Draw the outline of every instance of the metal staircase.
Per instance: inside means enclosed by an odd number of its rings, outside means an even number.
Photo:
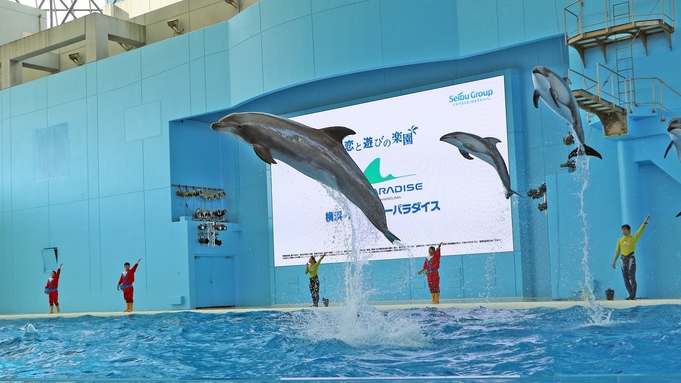
[[[607,63],[607,47],[613,44],[615,52],[615,64],[613,70],[599,63],[596,64],[595,80],[570,69],[570,78],[581,78],[581,87],[572,91],[580,107],[587,112],[597,115],[603,124],[605,137],[624,135],[628,133],[627,115],[634,112],[634,107],[639,106],[636,95],[636,86],[642,79],[636,79],[634,72],[634,62],[632,44],[635,39],[640,39],[647,56],[648,36],[656,34],[665,33],[671,50],[672,41],[671,36],[675,29],[675,0],[659,0],[650,12],[643,14],[636,14],[635,0],[622,1],[614,4],[609,0],[603,0],[603,9],[604,19],[597,19],[596,23],[586,24],[583,12],[584,0],[576,0],[564,9],[565,25],[565,43],[577,50],[583,63],[586,64],[585,52],[589,49],[599,47]],[[663,103],[663,87],[667,87],[667,93],[681,95],[659,79],[644,79],[652,81],[652,113],[662,110],[661,117],[664,122],[666,109]],[[661,96],[656,97],[656,87]]]

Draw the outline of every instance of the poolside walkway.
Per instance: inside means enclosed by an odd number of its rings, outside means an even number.
[[[486,301],[470,300],[465,301],[459,300],[442,300],[440,304],[431,304],[425,301],[399,302],[369,302],[369,304],[379,310],[389,310],[434,307],[442,309],[454,308],[459,309],[470,309],[482,307],[501,310],[515,310],[539,308],[545,308],[564,309],[576,306],[589,307],[589,301],[566,300],[562,301],[523,301],[495,300]],[[344,307],[344,304],[334,306],[332,302],[331,307],[312,308],[307,305],[274,305],[266,307],[235,307],[189,310],[155,311],[113,312],[64,312],[57,314],[48,314],[44,313],[36,314],[0,314],[0,319],[15,319],[61,317],[98,316],[123,316],[135,314],[140,315],[150,315],[174,312],[193,312],[207,314],[219,314],[239,312],[270,311],[292,311],[308,309],[325,310],[331,310]],[[597,300],[596,303],[602,307],[614,309],[621,309],[639,306],[670,305],[681,305],[681,299],[638,299],[633,301],[623,300]]]

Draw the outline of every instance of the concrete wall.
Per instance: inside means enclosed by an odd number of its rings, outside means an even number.
[[[231,20],[0,92],[1,185],[0,288],[3,313],[46,311],[47,299],[42,291],[47,275],[42,273],[41,249],[56,245],[64,265],[59,294],[64,311],[119,310],[124,303],[114,288],[124,262],[143,257],[136,283],[136,309],[175,309],[192,307],[193,256],[199,253],[235,254],[238,306],[307,301],[308,293],[302,268],[273,268],[268,190],[268,168],[249,148],[213,134],[207,124],[236,109],[294,115],[507,72],[511,83],[511,173],[521,193],[547,182],[549,209],[541,213],[532,199],[521,197],[514,211],[520,252],[443,258],[443,297],[482,297],[569,298],[582,289],[586,268],[601,290],[612,286],[622,298],[622,277],[610,265],[623,216],[635,227],[649,211],[654,216],[639,246],[641,296],[663,298],[678,295],[675,272],[661,266],[662,258],[671,265],[681,257],[674,241],[675,214],[681,209],[674,201],[681,168],[677,158],[659,159],[668,143],[663,123],[635,120],[633,129],[645,129],[649,133],[618,140],[604,138],[599,124],[584,125],[588,144],[603,154],[603,160],[590,159],[587,174],[560,169],[570,149],[561,142],[568,129],[563,121],[542,105],[536,110],[532,104],[531,67],[542,64],[566,74],[576,58],[562,43],[560,12],[567,2],[497,0],[474,7],[467,1],[429,0],[416,7],[412,1],[380,0],[352,1],[263,1],[253,4]],[[183,214],[171,183],[192,184],[201,182],[225,189],[231,227],[221,248],[198,247],[194,222],[179,219]],[[395,275],[412,284],[407,260],[370,263],[365,275],[375,290],[370,299],[424,299],[424,285],[416,283],[402,290],[395,288]],[[637,67],[652,72],[680,54],[658,41],[652,41],[648,56],[637,56]],[[343,287],[342,264],[322,268],[322,292],[337,300]],[[67,139],[36,143],[36,136],[50,128],[61,138],[66,124]],[[671,69],[655,72],[681,90],[681,77]],[[45,163],[44,144],[56,153]],[[35,177],[46,173],[60,176],[43,181]],[[623,210],[622,195],[630,202]],[[59,169],[67,163],[67,176]]]

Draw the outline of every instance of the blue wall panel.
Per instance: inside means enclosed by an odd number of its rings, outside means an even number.
[[[141,77],[144,79],[158,74],[181,65],[185,65],[189,60],[190,44],[189,35],[184,34],[165,40],[164,44],[153,44],[141,51]],[[180,90],[185,88],[178,88]],[[161,57],[164,59],[159,59]]]
[[[314,80],[315,74],[312,28],[312,18],[308,16],[293,20],[272,30],[264,30],[262,34],[262,53],[264,92],[275,90],[293,84]],[[298,36],[291,40],[290,36]]]
[[[48,202],[48,182],[36,182],[35,163],[35,130],[47,127],[47,114],[45,109],[39,111],[17,117],[11,119],[11,166],[12,210],[19,210],[41,206],[46,206]]]
[[[205,113],[207,109],[206,100],[206,89],[207,85],[205,73],[206,73],[206,68],[205,59],[202,58],[194,60],[189,63],[189,83],[190,105],[190,115],[196,115]]]
[[[261,35],[257,35],[244,41],[230,50],[229,62],[230,80],[230,87],[231,103],[238,104],[248,99],[253,98],[263,93],[264,88]]]
[[[308,18],[311,12],[311,0],[289,0],[287,1],[271,1],[259,3],[261,15],[261,27],[263,31],[280,26],[281,25],[300,18]]]
[[[125,130],[121,128],[125,122],[125,109],[141,104],[141,82],[136,83],[113,91],[100,94],[98,98],[99,178],[100,196],[106,196],[143,190],[143,145],[142,141],[125,142]]]
[[[11,103],[11,112],[6,114],[6,118],[23,115],[45,109],[47,106],[47,80],[43,78],[22,85],[21,87],[12,87],[7,92],[11,94],[13,100]],[[26,101],[30,99],[30,103]]]
[[[324,12],[314,13],[313,18],[313,26],[315,65],[317,79],[346,72],[352,72],[380,67],[383,62],[381,40],[379,1],[368,1],[332,9]]]
[[[96,62],[97,86],[97,90],[100,94],[125,87],[138,82],[141,80],[141,50],[135,49],[109,58],[106,60],[101,60]]]
[[[88,173],[90,165],[88,161],[88,152],[87,115],[83,113],[73,113],[73,110],[87,110],[87,103],[85,98],[48,109],[48,125],[53,126],[66,123],[68,131],[68,170],[68,176],[57,178],[47,181],[49,185],[49,204],[56,204],[83,200],[88,198]]]
[[[88,71],[85,67],[81,66],[65,72],[63,76],[49,76],[45,78],[47,89],[47,106],[51,107],[62,104],[81,99],[86,97],[87,87],[89,80]]]
[[[206,107],[207,111],[211,111],[223,109],[225,105],[231,105],[230,59],[230,54],[227,50],[219,53],[205,56],[205,77]]]
[[[258,2],[242,11],[239,15],[240,17],[232,19],[233,22],[227,23],[228,32],[227,36],[228,42],[228,48],[231,49],[256,36],[260,35],[261,31],[261,26],[260,3]]]
[[[457,3],[453,1],[440,3],[441,7],[415,7],[413,2],[405,1],[384,0],[380,2],[381,17],[380,22],[382,43],[383,65],[387,66],[439,60],[458,55],[459,51],[459,45],[457,29]],[[423,28],[424,24],[428,24],[428,28]],[[405,15],[410,15],[406,19]]]

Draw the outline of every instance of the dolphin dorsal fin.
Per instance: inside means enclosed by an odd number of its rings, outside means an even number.
[[[494,137],[485,137],[485,139],[494,145],[495,145],[502,142],[498,139]]]
[[[473,160],[473,158],[468,152],[461,149],[459,150],[461,154],[464,158],[465,158],[469,160]]]
[[[254,144],[253,147],[256,154],[260,159],[267,163],[271,165],[277,163],[273,158],[269,148],[266,147],[261,145]]]
[[[335,141],[342,144],[344,138],[349,135],[354,135],[355,131],[346,127],[340,126],[331,126],[333,127],[328,127],[320,129],[323,132]]]

